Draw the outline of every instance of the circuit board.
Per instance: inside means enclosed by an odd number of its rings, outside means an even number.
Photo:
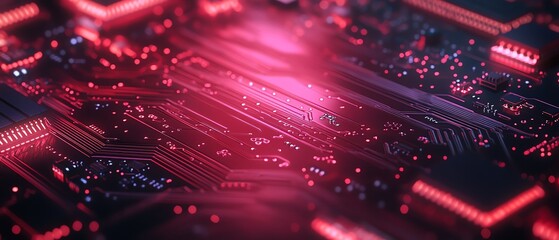
[[[196,0],[4,0],[0,5],[0,216],[0,239],[368,239],[559,239],[559,18],[559,2],[542,0]]]

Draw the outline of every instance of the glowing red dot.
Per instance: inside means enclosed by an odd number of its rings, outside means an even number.
[[[314,181],[313,180],[309,180],[307,183],[309,187],[310,185],[310,187],[314,186]]]
[[[173,23],[172,20],[168,19],[166,19],[163,21],[163,26],[164,24],[165,28],[169,28],[172,27]]]
[[[15,187],[12,187],[11,191],[12,189],[12,192],[16,193],[20,190],[19,189],[17,186],[13,186]]]
[[[219,223],[220,219],[221,218],[217,215],[214,214],[210,216],[210,221],[213,223]]]
[[[178,205],[174,206],[173,211],[173,212],[178,215],[182,213],[183,212],[183,208],[181,206]]]
[[[70,228],[66,225],[62,225],[60,228],[63,237],[68,236],[70,233]]]
[[[52,231],[53,238],[56,239],[60,239],[62,236],[62,231],[58,228],[54,228]]]
[[[347,178],[344,180],[345,185],[346,183],[348,186],[351,182],[351,179]]]
[[[16,235],[20,234],[21,232],[21,227],[17,225],[13,225],[11,229],[13,234]]]
[[[56,40],[52,40],[50,44],[52,48],[57,48],[59,44],[58,43]]]
[[[409,208],[406,204],[402,204],[400,207],[400,212],[403,214],[407,214],[409,212]]]
[[[77,221],[74,221],[72,225],[72,229],[75,231],[80,231],[82,229],[83,225],[80,221],[76,220]]]
[[[355,171],[356,173],[360,173],[361,171],[361,169],[360,168],[356,168]]]
[[[197,207],[193,205],[190,205],[188,208],[188,213],[191,214],[195,214],[197,211]]]
[[[92,232],[95,232],[99,230],[99,223],[95,221],[91,221],[93,222],[90,222],[89,226],[89,230]]]

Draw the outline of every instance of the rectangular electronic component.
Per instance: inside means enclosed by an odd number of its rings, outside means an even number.
[[[46,110],[46,109],[12,89],[5,85],[0,85],[0,153],[10,150],[48,135],[48,123],[46,119],[41,116]]]
[[[515,27],[528,23],[532,21],[533,16],[526,8],[522,3],[500,0],[500,5],[494,1],[489,2],[481,0],[471,0],[469,1],[463,0],[405,0],[403,1],[408,4],[428,12],[460,24],[466,27],[494,36],[511,31]]]
[[[75,11],[79,14],[85,15],[101,22],[105,28],[107,24],[112,25],[121,25],[129,22],[139,16],[142,16],[152,11],[154,7],[159,6],[165,3],[169,2],[169,0],[137,0],[129,1],[121,0],[123,1],[111,0],[107,1],[99,0],[96,1],[92,0],[64,0],[65,5],[73,11]]]
[[[554,125],[558,123],[559,123],[559,108],[554,107],[550,107],[548,108],[542,112],[542,114],[545,118],[546,123],[549,125]]]
[[[27,20],[36,17],[40,12],[38,5],[35,3],[30,3],[21,5],[12,9],[7,10],[0,13],[0,29],[2,29]]]
[[[499,168],[482,156],[472,155],[468,157],[462,157],[446,162],[434,167],[430,175],[423,179],[417,180],[411,188],[414,193],[439,206],[446,209],[478,226],[489,227],[505,219],[530,204],[544,196],[545,192],[541,187],[522,180],[519,176],[503,168]]]
[[[503,90],[508,84],[508,79],[507,79],[501,74],[494,72],[486,74],[485,74],[481,77],[477,78],[478,81],[481,86],[491,89],[491,90],[496,91]]]
[[[513,61],[523,65],[530,66],[538,65],[539,66],[544,66],[557,56],[559,52],[559,33],[552,30],[547,26],[534,23],[524,25],[500,36],[495,45],[491,47],[492,54],[499,55],[511,61]]]

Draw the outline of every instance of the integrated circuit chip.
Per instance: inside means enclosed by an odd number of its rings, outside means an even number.
[[[48,135],[47,120],[41,116],[46,110],[46,109],[32,101],[5,85],[0,85],[0,153],[7,151]]]
[[[470,1],[462,0],[403,0],[408,4],[433,14],[455,22],[465,27],[476,30],[480,32],[494,36],[511,31],[515,27],[528,23],[532,21],[533,16],[523,4],[519,2],[512,2],[503,0],[489,2],[481,0]]]
[[[548,64],[556,57],[559,52],[559,33],[552,30],[547,26],[534,23],[520,26],[520,27],[504,34],[499,37],[495,45],[491,47],[492,54],[500,55],[518,63],[530,66],[538,65],[539,66],[544,66]]]
[[[64,0],[65,5],[73,11],[76,11],[78,15],[83,15],[94,18],[96,20],[100,21],[104,26],[108,25],[123,24],[128,23],[132,20],[136,19],[136,17],[143,16],[150,12],[155,7],[167,2],[167,0],[137,0],[133,1],[103,0],[99,1],[87,0]]]
[[[18,1],[19,4],[7,9],[1,9],[4,10],[0,12],[0,29],[5,30],[5,28],[9,27],[16,24],[26,21],[35,17],[40,14],[40,10],[37,4],[33,2],[21,5]]]
[[[488,88],[494,91],[496,91],[504,89],[507,85],[508,81],[503,74],[492,72],[490,73],[484,74],[482,77],[478,78],[479,84],[484,87]]]
[[[431,202],[443,207],[477,225],[484,227],[489,227],[501,221],[545,195],[544,191],[541,187],[525,181],[508,169],[500,168],[488,161],[481,155],[471,154],[462,156],[434,167],[430,175],[424,179],[416,181],[412,187],[412,191]]]

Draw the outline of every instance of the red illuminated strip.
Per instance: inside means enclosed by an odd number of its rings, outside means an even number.
[[[96,18],[103,21],[107,21],[127,15],[131,13],[151,8],[159,4],[168,1],[166,0],[138,0],[122,1],[112,4],[108,6],[104,6],[90,0],[68,0],[68,2],[72,3],[79,11],[88,15]]]
[[[536,200],[544,197],[545,193],[541,187],[535,186],[527,190],[489,212],[484,212],[473,206],[463,201],[448,193],[438,189],[420,180],[417,180],[412,187],[413,192],[435,203],[480,226],[485,227],[489,227],[511,215]]]
[[[0,154],[14,149],[34,141],[44,137],[48,135],[48,130],[46,120],[38,119],[26,123],[14,128],[7,130],[0,134]]]
[[[501,41],[496,45],[491,47],[491,51],[495,53],[500,54],[512,59],[531,65],[535,65],[538,61],[540,57],[539,54],[535,53],[520,46],[509,43],[503,42],[505,41]]]
[[[92,42],[97,42],[99,39],[99,33],[95,31],[82,27],[78,27],[80,26],[76,27],[75,32],[77,35],[81,36],[86,39]]]
[[[558,147],[559,147],[559,137],[554,137],[548,141],[544,140],[538,144],[528,149],[523,152],[524,155],[527,156],[535,152],[539,151],[542,157],[548,154],[551,154],[551,151]]]
[[[490,59],[496,62],[512,68],[526,73],[533,73],[537,70],[536,69],[530,65],[522,63],[506,56],[501,54],[499,54],[492,52],[490,55]]]
[[[40,52],[37,52],[33,55],[22,60],[19,60],[15,62],[8,64],[1,64],[0,67],[3,71],[7,72],[13,69],[25,66],[27,66],[35,62],[43,57],[43,53],[39,51]]]
[[[311,228],[326,239],[337,240],[355,240],[359,239],[378,240],[386,239],[385,238],[359,228],[349,231],[344,228],[341,224],[335,222],[331,222],[327,220],[320,218],[315,218],[311,223]]]
[[[225,0],[214,2],[215,1],[204,0],[200,0],[199,4],[202,10],[207,14],[213,17],[219,14],[227,12],[234,11],[238,12],[242,10],[242,6],[238,0]]]
[[[4,28],[5,27],[22,21],[33,17],[38,15],[40,11],[39,12],[39,7],[34,3],[30,3],[25,5],[24,5],[8,11],[1,13],[0,14],[0,28]]]
[[[511,31],[514,25],[515,28],[523,24],[531,22],[533,17],[531,14],[526,15],[519,18],[508,23],[503,23],[458,6],[441,0],[404,0],[404,2],[429,12],[443,17],[457,22],[481,31],[493,35],[497,35],[500,33],[505,33]]]
[[[541,221],[537,221],[533,224],[532,231],[534,236],[544,240],[559,240],[559,228],[554,224],[549,222],[543,221],[539,220]]]

